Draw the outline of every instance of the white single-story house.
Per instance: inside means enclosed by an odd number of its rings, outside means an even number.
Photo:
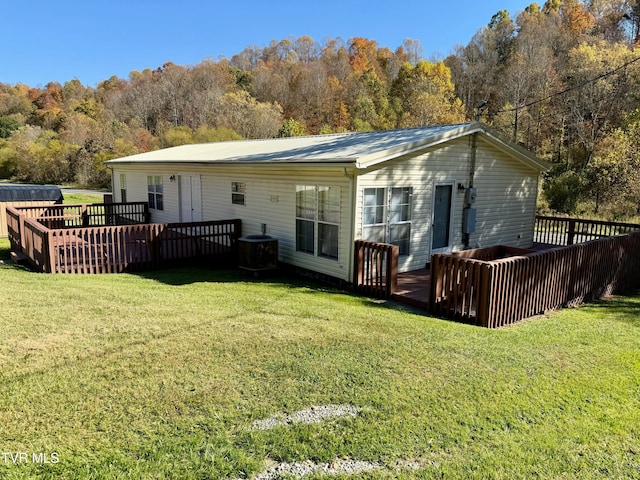
[[[160,223],[234,219],[242,219],[243,235],[266,234],[279,239],[279,261],[349,282],[353,279],[354,242],[360,239],[399,245],[399,273],[425,268],[432,254],[479,246],[506,245],[526,248],[532,245],[539,177],[547,166],[525,149],[504,139],[481,122],[382,131],[185,145],[112,160],[106,163],[112,170],[114,202],[149,201],[152,222]]]

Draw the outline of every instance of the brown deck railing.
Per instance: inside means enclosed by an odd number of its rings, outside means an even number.
[[[488,262],[511,256],[527,254],[532,251],[517,248],[501,246],[462,251],[452,254],[437,254],[432,256],[430,265],[431,279],[430,308],[437,314],[460,321],[475,323],[477,318],[481,318],[487,307],[485,297],[481,294],[491,288]]]
[[[24,220],[24,216],[12,206],[6,207],[6,213],[5,211],[8,236],[12,252],[22,252],[23,250],[21,242],[21,232],[23,229],[22,224]]]
[[[47,227],[52,229],[85,227],[90,226],[125,225],[149,223],[150,215],[147,202],[129,202],[131,203],[105,204],[58,204],[46,206],[35,206],[17,207],[21,215],[27,218],[34,218]]]
[[[7,208],[7,221],[12,251],[23,253],[34,268],[43,272],[66,273],[110,273],[147,270],[210,260],[214,258],[219,263],[229,258],[231,262],[237,257],[238,240],[241,235],[241,220],[164,224],[139,223],[148,220],[148,208],[146,203],[119,204],[70,205],[46,207]]]
[[[218,221],[166,224],[148,224],[94,227],[51,230],[50,235],[52,245],[51,262],[51,271],[58,273],[114,273],[149,270],[205,262],[214,258],[221,262],[229,259],[232,263],[237,256],[238,240],[241,235],[241,220],[229,221]]]
[[[369,295],[381,298],[389,298],[396,288],[397,284],[399,248],[395,245],[378,243],[360,240],[356,240],[355,245],[354,264],[355,280],[354,284],[356,291]]]
[[[566,246],[612,236],[628,233],[633,231],[640,230],[640,224],[627,223],[580,219],[549,216],[536,216],[536,220],[534,230],[534,242],[536,243]]]
[[[596,299],[605,295],[626,293],[640,288],[640,231],[627,234],[539,252],[506,252],[505,258],[487,261],[473,258],[474,250],[461,254],[433,255],[431,265],[431,286],[430,305],[433,312],[448,318],[466,321],[490,328],[504,326],[545,311]]]
[[[42,225],[34,219],[26,218],[21,224],[20,242],[22,246],[20,251],[26,255],[30,263],[36,270],[49,273],[52,271],[51,266],[51,253],[50,230]]]

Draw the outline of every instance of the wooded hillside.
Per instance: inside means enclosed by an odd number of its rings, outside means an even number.
[[[206,60],[190,67],[168,63],[155,70],[133,71],[126,80],[114,76],[92,88],[72,79],[63,85],[53,82],[41,88],[0,83],[0,178],[41,183],[73,182],[95,186],[109,185],[109,174],[102,164],[105,160],[145,151],[196,142],[384,129],[459,122],[479,118],[555,165],[546,182],[541,208],[564,213],[589,212],[617,218],[640,214],[640,51],[639,45],[640,0],[550,0],[541,6],[534,3],[515,16],[505,10],[496,13],[470,42],[442,61],[425,61],[421,43],[409,39],[393,50],[367,38],[331,39],[319,42],[309,37],[274,40],[266,47],[249,46],[230,59]]]

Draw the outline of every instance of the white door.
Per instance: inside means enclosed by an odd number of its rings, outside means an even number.
[[[181,222],[195,222],[203,220],[202,219],[201,179],[199,175],[180,175],[180,216]]]
[[[454,183],[448,184],[439,184],[435,185],[433,197],[433,206],[431,254],[438,253],[444,253],[451,250],[452,238],[452,223],[453,201]]]

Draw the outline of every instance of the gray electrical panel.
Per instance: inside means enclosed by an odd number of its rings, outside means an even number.
[[[464,234],[470,234],[475,232],[476,220],[476,208],[464,208],[463,211],[463,228],[462,230]]]

